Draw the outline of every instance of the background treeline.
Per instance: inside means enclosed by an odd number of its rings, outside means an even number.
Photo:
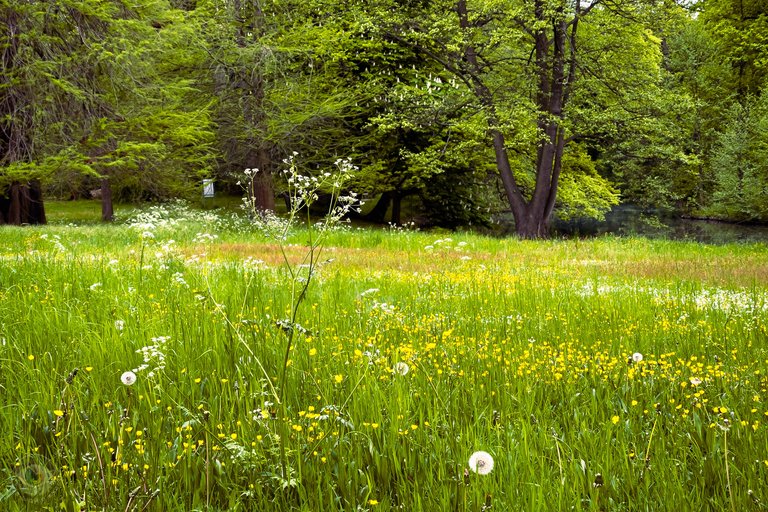
[[[691,215],[737,221],[768,221],[768,95],[764,94],[768,64],[768,0],[703,0],[686,6],[663,0],[306,0],[161,0],[150,2],[119,0],[0,0],[0,223],[45,222],[41,195],[78,198],[100,189],[104,219],[112,218],[111,201],[141,201],[198,196],[202,178],[216,178],[218,187],[235,191],[245,168],[260,169],[249,188],[260,208],[273,210],[282,188],[279,170],[289,155],[307,172],[327,172],[339,158],[348,158],[361,168],[352,187],[373,199],[366,212],[370,220],[400,222],[402,200],[419,207],[423,223],[449,227],[487,223],[493,214],[510,210],[520,236],[546,236],[552,218],[599,217],[620,201]]]

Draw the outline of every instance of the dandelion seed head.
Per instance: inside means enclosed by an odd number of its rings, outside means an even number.
[[[135,373],[132,371],[125,371],[121,376],[121,380],[124,385],[129,386],[133,385],[137,381],[137,377]]]
[[[484,451],[478,451],[471,454],[468,464],[470,469],[475,472],[481,475],[487,475],[493,470],[494,464],[494,459],[490,454]]]

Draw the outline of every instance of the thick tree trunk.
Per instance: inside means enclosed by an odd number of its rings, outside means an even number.
[[[392,192],[383,192],[373,209],[363,217],[364,220],[376,223],[384,223],[385,217],[392,199]]]
[[[9,194],[10,198],[10,204],[8,214],[7,213],[8,224],[19,225],[22,223],[21,208],[21,185],[17,182],[13,182],[10,186]]]
[[[41,188],[39,182],[35,180],[27,184],[21,184],[17,182],[13,182],[7,189],[7,197],[0,198],[0,224],[4,223],[13,225],[32,224],[45,224],[47,220],[44,209]]]
[[[46,224],[47,222],[42,194],[42,188],[40,183],[38,180],[34,180],[29,183],[29,215],[28,224]]]
[[[272,175],[270,171],[261,171],[253,177],[251,189],[255,208],[260,211],[275,211],[275,197],[273,185]]]
[[[469,80],[473,85],[475,94],[489,113],[488,122],[499,174],[514,217],[516,234],[522,238],[546,238],[549,234],[551,212],[550,203],[554,204],[559,171],[554,170],[555,162],[560,162],[562,151],[558,154],[555,134],[559,133],[558,125],[548,119],[554,108],[558,117],[562,110],[564,94],[563,66],[564,36],[566,27],[564,22],[557,25],[558,35],[554,40],[555,52],[551,81],[549,73],[549,54],[552,43],[548,37],[544,22],[534,36],[535,58],[539,74],[537,101],[541,114],[539,126],[548,138],[538,147],[536,163],[536,185],[528,201],[517,183],[509,161],[504,135],[500,129],[492,92],[482,79],[483,69],[474,46],[468,44],[464,50],[464,56],[469,68]],[[459,0],[456,7],[460,26],[463,30],[471,30],[472,24],[465,0]],[[544,21],[548,15],[541,0],[536,0],[535,13],[537,20]]]
[[[241,78],[247,86],[244,90],[247,95],[243,102],[243,117],[260,136],[252,136],[247,142],[250,151],[246,156],[246,167],[259,169],[253,177],[249,186],[249,192],[255,211],[275,211],[275,196],[271,150],[273,146],[266,140],[267,126],[264,110],[265,82],[263,75],[255,68],[248,67]],[[237,28],[235,36],[237,46],[241,48],[247,48],[246,40],[252,35],[260,38],[264,33],[264,13],[259,2],[239,0],[234,0],[233,5]]]
[[[399,226],[402,224],[401,213],[402,199],[402,195],[398,193],[393,193],[392,198],[392,206],[391,223],[394,225]]]
[[[273,176],[271,170],[271,160],[268,151],[264,148],[259,148],[255,156],[255,167],[259,169],[252,179],[250,190],[254,206],[257,211],[275,211],[275,194],[273,180]]]
[[[101,179],[101,196],[102,218],[102,222],[112,222],[114,219],[113,198],[111,186],[108,178]]]
[[[527,239],[535,239],[548,238],[550,234],[550,219],[546,218],[534,212],[529,208],[526,215],[519,218],[515,216],[515,232],[520,238]]]

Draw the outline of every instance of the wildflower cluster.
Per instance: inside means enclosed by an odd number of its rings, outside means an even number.
[[[297,221],[302,211],[309,213],[309,209],[320,200],[320,194],[328,194],[329,202],[325,215],[318,225],[318,231],[334,230],[352,211],[359,212],[362,202],[355,192],[344,192],[345,185],[358,168],[347,159],[338,159],[334,164],[336,168],[334,172],[324,171],[316,175],[305,174],[299,171],[296,159],[298,153],[294,153],[283,161],[286,167],[282,172],[286,187],[285,195],[289,206],[287,217],[281,217],[270,211],[259,208],[252,193],[246,195],[243,206],[257,227],[269,236],[280,241],[286,240],[290,230]],[[250,185],[261,170],[248,168],[244,173],[244,180],[247,186],[245,191],[250,191]],[[242,181],[237,183],[242,185]]]
[[[166,366],[166,356],[167,346],[170,336],[161,336],[151,338],[153,344],[145,346],[135,351],[142,356],[142,364],[132,370],[133,373],[139,373],[148,370],[147,377],[152,378],[159,372],[163,371]]]
[[[147,208],[138,209],[128,213],[124,221],[130,229],[140,234],[141,239],[152,240],[161,235],[173,233],[179,234],[183,230],[192,230],[202,227],[208,230],[194,235],[198,244],[213,241],[217,232],[227,231],[244,231],[247,225],[244,219],[236,215],[209,210],[202,210],[194,208],[185,200],[178,199],[173,201],[153,205]]]

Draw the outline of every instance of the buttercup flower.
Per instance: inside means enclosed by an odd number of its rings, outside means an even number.
[[[484,451],[476,451],[471,456],[468,465],[471,470],[481,475],[489,474],[493,470],[494,464],[494,459],[490,454]]]
[[[137,377],[135,373],[131,371],[125,371],[121,376],[121,380],[124,385],[129,386],[133,385],[137,380]]]

